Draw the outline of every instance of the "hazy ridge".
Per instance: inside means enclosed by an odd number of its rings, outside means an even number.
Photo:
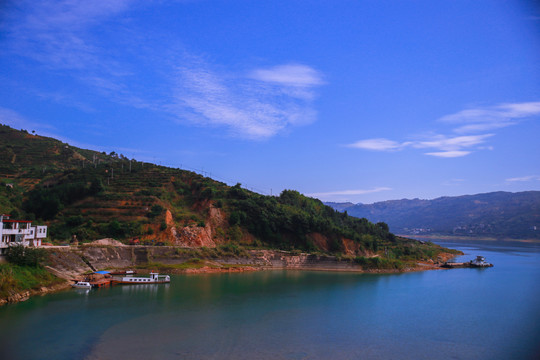
[[[392,200],[368,204],[334,203],[330,202],[326,204],[340,211],[346,211],[349,215],[367,219],[375,222],[382,221],[388,224],[391,231],[402,234],[417,235],[452,235],[476,237],[487,237],[521,239],[540,239],[540,191],[529,191],[513,193],[501,191],[481,194],[450,197],[442,197],[431,200],[412,199]]]

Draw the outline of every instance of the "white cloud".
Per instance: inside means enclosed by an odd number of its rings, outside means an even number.
[[[281,65],[266,69],[257,69],[252,71],[249,76],[250,77],[256,80],[290,86],[301,87],[308,87],[322,85],[323,83],[321,76],[316,70],[306,65],[292,64],[287,64],[285,65]]]
[[[410,143],[400,143],[392,140],[381,138],[376,138],[372,139],[361,140],[356,142],[345,146],[347,147],[379,151],[395,151],[403,149],[403,148]]]
[[[72,0],[38,2],[34,7],[32,2],[24,3],[16,17],[10,19],[10,51],[37,61],[43,65],[44,70],[62,70],[64,76],[69,76],[109,101],[137,108],[172,114],[177,121],[205,126],[225,127],[229,134],[252,139],[264,139],[275,135],[293,126],[308,124],[315,120],[316,112],[312,106],[312,102],[316,95],[315,88],[323,84],[321,73],[308,65],[291,63],[242,71],[241,75],[230,73],[214,64],[205,63],[176,44],[181,40],[171,40],[163,35],[164,43],[153,41],[146,34],[142,34],[126,19],[134,6],[148,6],[148,3],[134,0],[112,0],[104,2],[83,2]],[[118,20],[104,29],[112,34],[107,41],[94,35],[93,30],[103,22],[112,23],[111,19]],[[81,102],[71,96],[64,96],[55,89],[55,99],[61,99],[64,104],[80,107]],[[116,47],[118,38],[123,38],[121,54]],[[130,36],[120,36],[117,32],[125,32]],[[148,73],[152,73],[155,77],[148,81]],[[153,40],[160,35],[152,34]]]
[[[540,115],[540,102],[526,102],[522,103],[507,103],[489,107],[485,107],[463,110],[459,112],[441,117],[438,121],[454,124],[465,124],[453,129],[458,133],[469,133],[481,131],[486,131],[505,127],[518,124],[521,119]]]
[[[80,83],[78,87],[96,90],[109,100],[136,107],[151,107],[134,92],[136,77],[129,77],[132,64],[125,61],[124,52],[130,53],[136,45],[140,49],[144,47],[130,36],[131,42],[123,43],[124,51],[119,53],[113,40],[112,46],[102,38],[110,38],[108,34],[97,37],[93,35],[93,30],[103,22],[128,12],[136,1],[126,0],[113,0],[98,2],[67,0],[59,1],[24,1],[19,4],[19,10],[12,10],[7,17],[8,29],[4,51],[35,60],[41,65],[40,71],[52,71],[56,77],[60,69],[63,76],[70,77]],[[33,91],[44,94],[54,93],[54,101],[70,106],[89,109],[89,106],[84,104],[70,93],[63,94],[57,89],[39,89]],[[111,32],[128,31],[120,25],[121,21],[116,22]]]
[[[362,195],[392,190],[392,188],[386,187],[379,187],[372,189],[361,189],[349,190],[335,191],[325,192],[311,193],[305,195],[307,196],[317,198],[323,200],[327,200],[333,198],[337,196],[343,196]]]
[[[19,5],[20,11],[13,11],[13,18],[7,18],[10,22],[9,30],[10,50],[24,56],[30,57],[49,67],[76,70],[81,70],[90,68],[108,68],[112,63],[103,61],[103,49],[92,40],[86,30],[90,27],[110,17],[128,10],[129,6],[134,1],[126,0],[112,0],[96,2],[64,0],[62,1],[24,1]]]
[[[511,178],[506,179],[506,182],[523,182],[536,181],[540,181],[540,176],[538,175],[531,175],[527,176]]]
[[[435,134],[423,137],[419,140],[409,141],[398,141],[382,138],[365,139],[345,146],[353,148],[378,151],[400,151],[410,147],[419,149],[423,148],[437,150],[424,153],[426,155],[444,158],[453,158],[466,156],[477,150],[493,150],[493,146],[486,144],[487,140],[495,135],[494,133],[477,134],[490,130],[494,130],[518,124],[523,119],[540,115],[540,102],[525,102],[521,103],[506,103],[489,107],[466,109],[459,112],[441,117],[437,122],[460,125],[451,130],[460,136]]]
[[[186,118],[199,125],[227,126],[232,134],[242,137],[254,139],[263,139],[273,136],[291,126],[311,123],[316,118],[316,113],[311,104],[310,97],[292,96],[291,92],[300,87],[302,91],[313,91],[314,81],[303,80],[299,86],[294,85],[293,81],[287,83],[277,82],[271,84],[253,77],[247,78],[212,70],[210,65],[198,60],[192,61],[185,65],[178,68],[176,80],[175,104],[169,107],[179,120]],[[309,67],[301,66],[304,70]]]
[[[399,151],[408,147],[419,148],[431,148],[439,151],[424,153],[427,155],[446,158],[450,158],[466,156],[472,152],[471,148],[473,148],[485,142],[487,138],[493,136],[493,134],[484,134],[480,135],[474,135],[453,137],[449,137],[442,135],[432,135],[431,138],[418,141],[397,142],[392,140],[380,138],[376,139],[370,139],[362,140],[346,146],[348,147],[378,151]]]
[[[486,139],[494,135],[495,134],[484,134],[482,135],[475,135],[452,137],[447,137],[443,135],[437,135],[431,139],[412,143],[412,146],[419,148],[432,148],[442,150],[446,153],[454,153],[458,156],[468,155],[464,154],[459,155],[459,153],[465,153],[462,149],[474,147],[475,146],[484,143]],[[447,156],[442,157],[457,157],[452,155]],[[433,152],[429,155],[435,154]]]
[[[471,153],[470,151],[463,151],[456,150],[452,151],[434,152],[432,152],[424,153],[427,155],[438,157],[447,158],[463,157]]]

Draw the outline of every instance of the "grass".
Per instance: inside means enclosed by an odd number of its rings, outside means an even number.
[[[60,283],[64,281],[56,277],[41,267],[36,267],[20,266],[9,264],[0,264],[0,298],[7,298],[15,293],[40,288]]]

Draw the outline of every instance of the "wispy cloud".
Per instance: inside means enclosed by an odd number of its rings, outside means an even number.
[[[439,121],[452,124],[464,124],[453,130],[458,133],[466,133],[486,131],[505,127],[517,124],[522,119],[540,115],[540,102],[527,102],[523,103],[507,103],[489,107],[482,107],[463,110],[454,114],[447,115],[439,119]]]
[[[415,147],[420,148],[433,148],[440,149],[446,151],[457,151],[464,148],[469,148],[482,143],[489,137],[493,136],[493,134],[484,134],[482,135],[475,135],[452,137],[447,137],[443,135],[436,135],[433,139],[421,141],[411,144]]]
[[[432,135],[430,138],[414,141],[397,142],[392,140],[382,138],[362,140],[345,146],[349,147],[377,151],[399,151],[409,147],[421,149],[433,149],[438,151],[428,152],[424,153],[431,156],[447,158],[461,157],[470,154],[475,146],[479,145],[485,142],[487,138],[493,136],[493,134],[485,134],[481,135],[476,135],[452,137],[441,135]]]
[[[400,143],[392,140],[381,138],[376,138],[372,139],[361,140],[356,142],[345,146],[347,147],[379,151],[395,151],[400,150],[407,146],[410,143],[404,142],[406,143]]]
[[[525,176],[519,177],[509,178],[504,181],[508,182],[523,182],[536,181],[540,181],[540,175],[527,175],[529,176]]]
[[[256,80],[289,86],[300,87],[309,87],[323,84],[321,76],[318,72],[309,66],[297,64],[288,64],[262,69],[256,69],[250,72],[250,77]]]
[[[312,106],[311,100],[315,86],[319,84],[320,75],[316,70],[304,65],[285,65],[268,70],[264,69],[253,70],[250,74],[266,74],[269,78],[251,76],[247,77],[221,71],[212,70],[212,65],[196,60],[178,68],[176,80],[175,105],[170,107],[180,119],[186,118],[198,125],[227,126],[233,135],[254,139],[268,138],[291,126],[311,123],[316,118],[316,113]],[[279,77],[275,69],[286,69]],[[275,75],[275,81],[270,81],[271,73]]]
[[[54,72],[55,77],[61,72],[62,76],[70,77],[81,84],[83,88],[97,90],[111,100],[130,105],[133,94],[126,82],[128,81],[129,69],[132,65],[120,60],[117,50],[102,39],[93,35],[93,30],[102,23],[127,12],[136,1],[130,0],[112,0],[101,2],[91,2],[68,0],[58,1],[21,1],[17,10],[11,11],[7,17],[8,28],[4,51],[34,60],[41,65],[41,71]],[[59,90],[54,89],[54,99],[50,95],[52,90],[35,90],[35,92],[48,93],[51,100],[77,108],[85,107],[91,109],[72,94],[61,94]],[[111,32],[126,31],[118,23]],[[108,33],[104,37],[110,38]]]
[[[52,92],[44,91],[40,91],[33,88],[27,88],[26,91],[33,94],[41,99],[50,100],[56,103],[76,108],[85,112],[91,113],[97,110],[84,102],[74,99],[74,97],[65,93],[62,93],[58,91],[50,91]]]
[[[264,67],[248,68],[236,73],[220,66],[218,61],[213,63],[205,62],[178,44],[182,39],[175,40],[162,36],[163,43],[154,41],[158,34],[147,37],[139,32],[129,20],[130,11],[135,7],[160,5],[136,0],[112,0],[104,2],[83,2],[71,0],[62,1],[24,2],[16,18],[10,19],[9,51],[36,61],[49,71],[61,70],[64,76],[69,76],[96,94],[110,101],[140,109],[146,109],[164,114],[172,114],[175,120],[182,123],[225,128],[227,134],[250,139],[263,139],[271,137],[294,126],[312,123],[317,115],[312,103],[316,96],[316,88],[324,83],[322,74],[311,66],[294,62]],[[82,102],[72,96],[64,96],[56,89],[53,101],[59,102],[80,108]],[[95,29],[103,22],[111,23],[113,18],[114,24],[105,28],[111,33],[95,36]],[[116,41],[122,41],[122,54],[115,47]],[[148,81],[148,73],[153,73],[152,81]],[[43,89],[42,93],[53,93]]]
[[[339,191],[321,192],[305,194],[308,196],[321,199],[322,200],[329,200],[333,199],[337,197],[346,196],[363,195],[381,192],[384,191],[389,191],[393,188],[385,187],[377,187],[372,189],[366,189],[344,190]]]
[[[15,12],[17,18],[12,20],[9,33],[12,40],[11,49],[21,55],[31,57],[49,67],[65,69],[84,69],[110,66],[110,63],[103,63],[103,53],[101,47],[92,42],[86,31],[90,27],[104,20],[127,10],[133,1],[127,0],[112,0],[97,3],[68,0],[61,1],[24,1],[19,5],[24,12]]]
[[[524,119],[540,115],[540,102],[526,102],[522,103],[506,103],[491,107],[468,109],[442,117],[437,122],[459,125],[451,130],[460,136],[437,134],[425,135],[416,140],[399,141],[383,138],[364,139],[345,146],[349,147],[367,150],[393,152],[403,150],[407,148],[426,149],[433,149],[434,151],[424,152],[425,155],[443,158],[454,158],[466,156],[478,150],[493,150],[492,146],[486,145],[489,138],[495,136],[494,132],[478,134],[482,132],[498,129],[517,124]]]
[[[455,150],[453,151],[448,151],[434,152],[430,152],[424,153],[427,155],[444,158],[451,158],[462,157],[470,154],[471,152],[472,151]]]

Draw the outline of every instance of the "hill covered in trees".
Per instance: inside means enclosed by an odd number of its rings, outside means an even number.
[[[387,201],[370,204],[326,203],[339,211],[345,211],[350,215],[369,219],[371,221],[379,221],[388,223],[392,231],[402,234],[415,235],[443,235],[521,239],[540,239],[540,191],[528,191],[519,193],[499,192],[453,197],[443,197],[431,200],[408,199]]]
[[[57,140],[13,129],[7,126],[0,126],[0,212],[12,214],[12,218],[28,219],[49,225],[49,238],[56,242],[68,242],[75,235],[79,241],[84,242],[106,237],[111,237],[130,244],[171,245],[197,247],[213,247],[222,245],[258,247],[386,258],[396,260],[431,258],[443,250],[439,246],[396,237],[383,222],[374,223],[336,211],[318,200],[306,197],[294,190],[285,190],[278,196],[265,196],[246,190],[239,184],[231,186],[193,172],[137,161],[113,152],[109,154],[77,148]]]

